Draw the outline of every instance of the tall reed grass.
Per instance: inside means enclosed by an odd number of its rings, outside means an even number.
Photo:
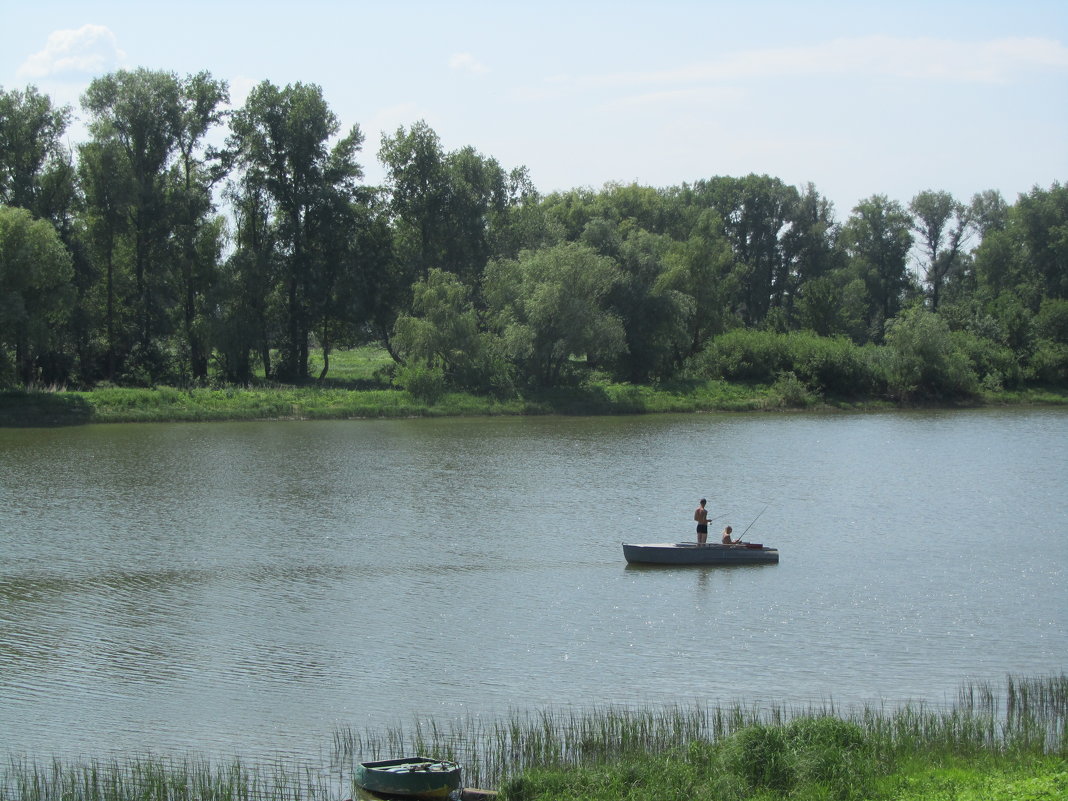
[[[95,760],[78,764],[63,763],[57,760],[44,764],[24,760],[12,759],[6,771],[0,768],[0,801],[283,801],[334,801],[349,789],[329,781],[319,772],[307,766],[277,764],[270,766],[248,767],[238,760],[220,765],[197,759],[176,760],[147,756],[133,756],[105,761]]]
[[[1056,754],[1068,756],[1068,676],[1029,678],[1009,676],[1003,689],[981,681],[962,684],[955,703],[940,706],[927,703],[906,704],[894,709],[867,706],[846,710],[828,701],[816,705],[755,707],[740,704],[648,707],[551,708],[533,712],[512,712],[497,718],[467,717],[444,725],[433,720],[372,730],[339,729],[334,736],[335,767],[346,773],[358,762],[398,755],[424,754],[460,762],[465,767],[465,781],[471,786],[495,787],[529,768],[558,768],[621,760],[635,755],[662,754],[684,749],[694,742],[720,742],[752,727],[782,727],[804,719],[836,718],[857,727],[871,747],[871,759],[879,763],[910,756],[935,754],[970,756],[983,753]]]
[[[1043,677],[1008,677],[1003,687],[980,681],[961,684],[955,701],[942,705],[915,703],[891,709],[869,706],[846,710],[829,701],[807,706],[748,706],[744,704],[640,707],[549,708],[494,717],[470,716],[445,723],[431,719],[379,729],[338,728],[329,765],[298,762],[251,766],[236,761],[219,764],[197,759],[178,760],[139,755],[77,763],[12,759],[0,769],[0,801],[303,801],[335,801],[353,796],[351,777],[357,762],[400,756],[424,755],[461,762],[466,786],[497,788],[527,771],[646,761],[659,755],[699,754],[723,745],[718,764],[755,776],[767,786],[794,781],[798,776],[839,777],[844,787],[858,776],[870,776],[898,760],[970,758],[993,755],[1023,760],[1038,757],[1068,758],[1068,674]],[[779,764],[781,775],[767,773],[773,760],[757,759],[760,753],[793,748],[795,762]]]

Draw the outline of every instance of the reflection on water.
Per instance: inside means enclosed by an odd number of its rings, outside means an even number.
[[[796,703],[951,698],[961,680],[1062,671],[1068,650],[1065,492],[1067,413],[1060,411],[976,411],[880,415],[751,415],[123,426],[0,432],[0,752],[71,755],[191,749],[217,755],[315,754],[328,747],[334,727],[573,705],[709,702]],[[694,503],[706,495],[712,514],[742,530],[766,507],[748,537],[780,548],[779,565],[680,568],[626,565],[619,542],[690,540]]]

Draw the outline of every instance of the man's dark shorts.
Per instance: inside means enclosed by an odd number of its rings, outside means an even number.
[[[703,524],[699,523],[697,526],[697,534],[708,534],[708,528],[707,524]]]

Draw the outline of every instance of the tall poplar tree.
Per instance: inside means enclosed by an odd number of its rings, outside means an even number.
[[[136,339],[131,368],[147,381],[169,376],[173,365],[165,338],[182,328],[192,377],[204,377],[209,346],[201,340],[203,325],[195,325],[197,312],[216,269],[213,239],[217,243],[217,224],[210,195],[211,173],[206,167],[207,154],[202,144],[209,130],[220,121],[220,106],[229,100],[225,84],[204,72],[180,80],[175,73],[140,69],[132,71],[121,70],[94,80],[83,96],[82,105],[90,115],[89,127],[95,144],[117,155],[110,170],[96,177],[117,185],[113,192],[98,186],[97,198],[126,196],[125,212],[135,289],[134,312]]]
[[[181,80],[179,127],[177,131],[175,160],[169,175],[168,202],[172,229],[170,263],[174,294],[181,310],[180,321],[190,372],[194,379],[206,379],[211,346],[208,336],[211,296],[218,277],[218,264],[222,246],[222,223],[215,213],[211,187],[221,174],[215,163],[215,154],[202,146],[208,133],[223,121],[222,107],[230,100],[225,82],[215,80],[205,71]]]
[[[321,286],[340,258],[333,241],[335,237],[345,238],[346,213],[338,213],[339,207],[356,201],[356,183],[364,174],[356,159],[364,138],[356,124],[331,147],[330,141],[339,133],[340,123],[325,101],[320,86],[298,83],[281,88],[265,80],[251,91],[243,108],[234,113],[227,143],[231,163],[239,170],[238,181],[263,192],[262,198],[269,201],[274,243],[279,264],[284,309],[277,377],[287,380],[306,380],[308,373],[309,336],[329,293]]]
[[[911,217],[901,204],[882,195],[874,195],[858,203],[843,229],[842,240],[857,275],[864,281],[871,303],[869,329],[873,338],[881,342],[884,324],[899,312],[909,281],[907,266],[909,252],[913,243],[911,232]]]
[[[919,245],[922,251],[921,269],[927,289],[929,305],[932,311],[938,310],[946,283],[961,267],[964,246],[971,226],[970,208],[955,200],[949,192],[928,190],[916,195],[909,204],[909,209],[913,216],[913,230],[919,237]]]
[[[129,226],[129,210],[133,197],[132,175],[126,168],[124,156],[116,140],[100,140],[79,145],[79,181],[85,200],[83,219],[86,243],[97,275],[86,302],[88,315],[94,326],[103,328],[103,364],[97,369],[110,381],[115,381],[122,357],[132,349],[137,333],[131,328],[129,314],[136,304],[136,298],[132,290],[132,273],[118,251]]]

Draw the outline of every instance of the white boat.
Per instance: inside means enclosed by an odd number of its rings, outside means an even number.
[[[634,544],[622,543],[623,551],[627,562],[634,564],[705,565],[721,565],[777,563],[779,559],[778,549],[765,546],[758,543],[733,543],[729,545],[717,543],[700,544],[696,543],[668,543]]]

